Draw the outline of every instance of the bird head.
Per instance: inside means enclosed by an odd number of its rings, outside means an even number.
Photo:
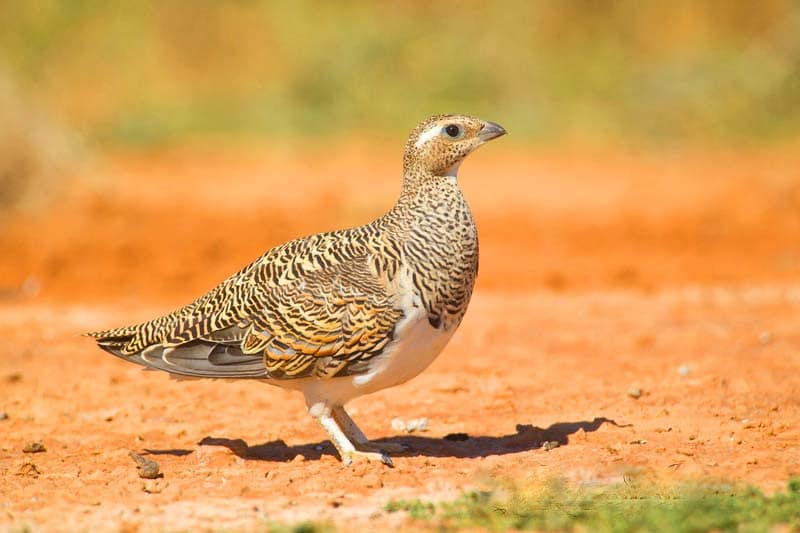
[[[455,176],[462,160],[471,152],[486,142],[505,134],[505,129],[495,123],[464,115],[438,115],[429,118],[421,123],[413,130],[405,147],[404,166],[407,170],[421,170],[439,176]]]

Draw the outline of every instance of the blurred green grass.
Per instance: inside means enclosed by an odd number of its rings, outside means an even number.
[[[648,532],[697,533],[711,531],[735,532],[740,531],[798,531],[800,527],[800,480],[790,480],[785,491],[768,496],[756,488],[731,485],[709,485],[685,484],[663,489],[625,485],[601,487],[593,489],[570,489],[565,482],[554,481],[543,488],[526,488],[511,484],[502,489],[488,492],[467,492],[453,502],[434,503],[417,500],[390,501],[384,509],[389,512],[404,511],[419,524],[432,531],[537,531]]]
[[[546,142],[562,140],[731,143],[782,139],[800,132],[800,4],[792,0],[739,1],[709,0],[662,2],[568,0],[564,1],[448,2],[199,1],[136,1],[104,2],[93,0],[19,2],[0,0],[0,64],[29,100],[100,146],[163,144],[199,135],[298,137],[327,137],[340,134],[377,135],[405,132],[422,116],[442,112],[470,112],[501,122],[519,138]]]

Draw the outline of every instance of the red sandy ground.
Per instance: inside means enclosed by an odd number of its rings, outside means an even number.
[[[631,475],[647,480],[720,479],[743,481],[774,491],[800,471],[800,151],[797,146],[730,152],[527,151],[498,143],[475,153],[462,168],[461,181],[480,229],[481,270],[473,302],[460,331],[433,366],[408,384],[351,402],[351,413],[369,435],[409,444],[414,450],[395,458],[394,470],[376,464],[343,468],[320,428],[306,414],[302,396],[257,382],[174,381],[106,355],[78,333],[143,320],[187,302],[270,247],[295,236],[368,221],[390,205],[399,187],[399,155],[361,142],[326,150],[306,147],[219,152],[199,147],[157,154],[121,155],[95,164],[44,212],[11,216],[0,225],[0,408],[9,418],[0,421],[0,524],[43,530],[172,530],[182,528],[257,528],[269,520],[319,519],[373,530],[409,523],[403,513],[386,514],[382,504],[393,498],[450,498],[492,476],[536,482],[563,477],[575,483],[614,482]],[[129,450],[159,461],[165,477],[151,482],[139,479]],[[389,422],[394,418],[428,417],[428,432],[398,435]],[[46,445],[44,453],[21,452],[33,440]],[[467,433],[469,440],[444,440],[450,433]],[[545,452],[544,441],[558,441],[562,446]],[[641,388],[638,400],[627,392]]]

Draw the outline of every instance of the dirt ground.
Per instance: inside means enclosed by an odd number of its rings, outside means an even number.
[[[100,351],[81,332],[141,321],[186,303],[275,244],[300,235],[368,221],[390,205],[399,187],[399,153],[362,142],[333,147],[255,147],[218,150],[201,146],[159,153],[118,155],[93,162],[45,212],[13,214],[0,222],[0,491],[0,525],[44,531],[95,530],[255,529],[268,521],[326,520],[373,531],[406,523],[404,513],[388,514],[381,509],[392,498],[451,498],[494,477],[536,482],[562,477],[576,483],[604,483],[633,478],[667,482],[686,479],[737,480],[775,491],[800,469],[800,145],[727,151],[531,150],[502,141],[476,152],[462,167],[460,179],[481,232],[481,269],[473,301],[462,327],[433,366],[408,384],[353,401],[350,412],[369,436],[412,445],[412,451],[395,457],[395,469],[372,464],[343,468],[321,429],[308,417],[301,395],[257,382],[180,381],[127,364]],[[130,451],[158,461],[164,478],[140,480]],[[408,434],[391,429],[393,418],[428,418],[428,431]],[[32,441],[45,445],[44,453],[22,452]],[[546,452],[544,442],[561,443]]]

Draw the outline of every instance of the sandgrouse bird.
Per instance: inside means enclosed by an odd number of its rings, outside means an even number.
[[[183,376],[215,378],[252,378],[303,392],[310,413],[326,431],[345,465],[357,459],[377,460],[392,466],[388,453],[403,451],[404,447],[394,443],[374,443],[368,440],[343,408],[350,399],[408,381],[428,366],[442,350],[465,315],[478,269],[478,238],[472,215],[458,186],[457,172],[464,158],[479,146],[506,133],[500,125],[463,115],[438,115],[425,120],[412,131],[404,152],[402,194],[386,214],[363,226],[305,237],[277,246],[193,302],[173,312],[138,325],[89,333],[105,351],[131,362]]]

